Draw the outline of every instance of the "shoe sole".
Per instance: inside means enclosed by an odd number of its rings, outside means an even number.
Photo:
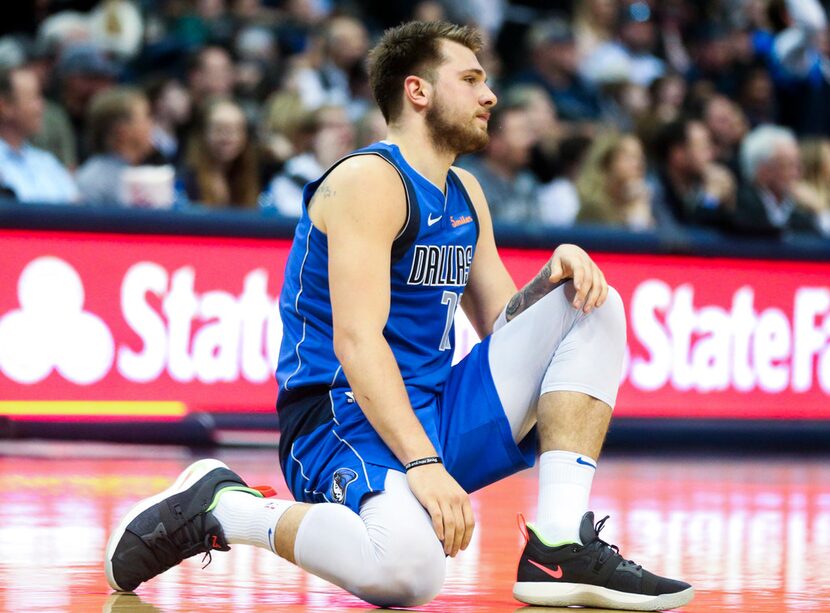
[[[519,601],[527,604],[556,607],[581,606],[638,611],[659,611],[673,609],[687,604],[694,596],[694,588],[690,587],[680,592],[651,596],[618,591],[590,584],[534,582],[516,582],[514,586],[513,595]]]
[[[160,493],[137,502],[130,510],[110,536],[106,549],[105,569],[107,580],[111,588],[118,592],[128,592],[118,585],[113,576],[112,563],[112,558],[121,539],[130,523],[144,511],[168,497],[183,491],[187,489],[211,471],[218,468],[228,468],[223,462],[215,459],[204,459],[191,464],[180,474],[172,485]]]

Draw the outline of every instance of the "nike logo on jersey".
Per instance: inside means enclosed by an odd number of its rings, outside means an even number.
[[[528,562],[538,568],[546,574],[550,576],[555,579],[561,579],[563,575],[563,571],[558,565],[554,565],[553,569],[549,568],[538,563],[532,560],[528,559]]]
[[[428,217],[427,223],[430,227],[442,219],[443,215],[439,216],[435,218],[432,217],[431,212]]]
[[[347,398],[347,402],[350,403],[354,403],[355,401],[354,397],[354,393],[350,391],[346,391],[348,392],[344,392],[344,393]]]

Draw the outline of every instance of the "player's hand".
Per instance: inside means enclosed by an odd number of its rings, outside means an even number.
[[[574,308],[582,309],[585,314],[605,303],[608,293],[608,286],[604,275],[584,250],[575,245],[563,244],[556,249],[549,263],[551,272],[550,283],[556,283],[564,279],[572,278],[576,292],[572,303]]]
[[[430,515],[436,535],[443,542],[445,554],[453,557],[461,550],[466,549],[472,538],[475,522],[469,496],[441,464],[429,464],[410,469],[406,474],[408,483],[411,490]]]

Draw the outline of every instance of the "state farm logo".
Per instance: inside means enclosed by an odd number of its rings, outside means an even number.
[[[106,307],[106,313],[94,314],[84,310],[85,287],[78,272],[66,262],[56,257],[40,257],[28,263],[18,279],[18,308],[0,317],[0,372],[16,383],[33,384],[42,381],[54,371],[70,382],[85,385],[98,382],[114,369],[127,381],[148,384],[166,373],[173,381],[210,383],[244,381],[262,383],[272,380],[282,334],[276,299],[267,294],[268,274],[264,269],[251,270],[244,278],[240,296],[219,289],[198,293],[195,289],[196,269],[187,265],[171,272],[159,264],[145,261],[132,265],[121,280],[120,301]],[[124,322],[129,330],[127,337],[114,339],[112,330],[124,330]],[[109,294],[110,280],[90,279],[88,285],[105,284]]]
[[[118,369],[123,376],[131,381],[144,382],[156,380],[165,370],[173,380],[180,382],[198,381],[203,383],[232,382],[242,378],[253,383],[262,383],[272,379],[283,331],[276,300],[267,294],[268,274],[263,268],[251,271],[244,277],[242,294],[237,296],[222,290],[208,291],[200,294],[195,291],[196,269],[189,266],[179,268],[171,274],[161,265],[150,262],[138,262],[127,271],[121,285],[121,306],[123,318],[141,341],[139,350],[123,344],[118,351]],[[160,301],[160,313],[147,298],[151,296]]]
[[[706,392],[733,389],[742,393],[758,389],[766,393],[807,392],[816,387],[830,395],[830,287],[803,287],[796,288],[790,304],[785,306],[781,295],[779,305],[760,310],[755,307],[755,287],[743,286],[734,291],[729,309],[714,305],[695,305],[694,285],[686,284],[673,288],[661,280],[651,279],[639,284],[632,295],[629,319],[634,335],[645,351],[645,355],[636,355],[631,359],[629,379],[634,386],[645,391],[657,390],[669,384],[676,390]]]
[[[29,263],[22,272],[18,282],[17,291],[20,308],[10,312],[0,319],[0,368],[11,380],[26,384],[38,383],[57,370],[60,375],[71,382],[84,385],[95,383],[105,376],[112,366],[114,355],[114,343],[109,328],[97,315],[84,311],[84,286],[78,273],[63,260],[53,257],[41,257]]]

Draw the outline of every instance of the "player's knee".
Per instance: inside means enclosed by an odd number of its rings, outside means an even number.
[[[404,599],[402,606],[414,606],[426,603],[434,599],[441,590],[444,580],[446,565],[446,558],[441,543],[433,534],[428,538],[414,539],[396,553],[397,563],[393,565],[392,574]]]
[[[421,605],[434,599],[441,590],[444,580],[446,564],[445,557],[441,543],[432,534],[429,539],[414,534],[414,538],[393,538],[379,560],[377,576],[370,590],[371,594],[365,599],[375,605],[405,607]]]
[[[593,315],[598,319],[602,321],[604,326],[608,329],[607,333],[615,337],[618,337],[621,342],[625,342],[626,321],[624,303],[619,293],[613,286],[609,286],[606,300],[599,309],[597,309]]]

